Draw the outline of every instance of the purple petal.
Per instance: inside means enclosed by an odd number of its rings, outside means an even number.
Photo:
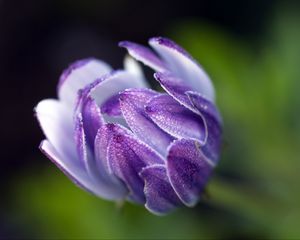
[[[103,62],[102,61],[90,58],[91,59],[86,59],[78,61],[74,63],[67,69],[63,73],[59,81],[58,88],[58,96],[62,101],[72,105],[74,104],[77,96],[77,92],[84,87],[103,75],[109,73],[111,70],[110,66]]]
[[[94,148],[94,141],[98,130],[104,123],[104,121],[100,112],[100,110],[94,99],[87,97],[84,102],[82,108],[82,117],[83,125],[85,132],[87,136],[87,142],[91,148],[92,151]]]
[[[100,107],[109,99],[117,94],[122,91],[129,88],[139,88],[144,87],[144,83],[143,80],[139,78],[135,75],[125,71],[119,70],[115,71],[110,74],[103,77],[103,78],[96,82],[92,84],[89,88],[89,93],[95,100]]]
[[[107,154],[108,148],[108,146],[112,138],[115,134],[131,134],[130,131],[121,126],[117,124],[109,123],[108,123],[104,125],[98,130],[97,135],[95,139],[95,156],[97,163],[99,171],[105,171],[107,174],[109,171]]]
[[[120,107],[119,96],[119,94],[116,94],[111,97],[106,101],[102,104],[101,108],[101,112],[104,114],[107,114],[109,116],[116,117],[120,117],[122,115]]]
[[[214,103],[210,101],[200,94],[196,92],[191,91],[187,91],[185,94],[187,95],[192,105],[195,108],[200,112],[204,114],[209,115],[215,118],[216,121],[219,122],[220,125],[222,125],[222,119],[220,114]]]
[[[119,46],[127,49],[128,53],[134,58],[138,61],[140,61],[146,65],[152,68],[156,71],[163,71],[167,68],[165,68],[165,64],[155,55],[153,51],[146,47],[142,45],[127,41],[124,41],[119,43]]]
[[[69,178],[78,186],[87,191],[100,197],[110,200],[115,200],[124,198],[125,194],[116,194],[114,188],[107,188],[106,186],[102,186],[99,182],[95,182],[93,178],[86,173],[85,169],[73,163],[73,161],[67,161],[63,160],[59,154],[48,140],[43,140],[40,146],[41,151]]]
[[[197,93],[193,92],[187,92],[187,94],[192,104],[202,113],[204,117],[206,122],[208,135],[207,138],[205,145],[202,149],[206,156],[210,159],[211,159],[216,163],[219,157],[221,145],[222,129],[222,120],[220,114],[215,105]]]
[[[179,79],[170,74],[166,73],[156,73],[155,76],[165,90],[180,103],[192,111],[197,114],[202,118],[205,125],[206,133],[205,143],[208,142],[203,150],[207,156],[215,162],[217,161],[220,151],[221,140],[222,130],[222,121],[219,113],[217,109],[214,104],[202,95],[196,92],[191,91],[187,86],[183,85]]]
[[[171,40],[164,38],[160,37],[156,37],[149,40],[149,44],[157,51],[160,56],[164,59],[168,66],[168,69],[176,76],[184,80],[184,83],[189,86],[194,90],[206,96],[209,100],[214,101],[214,88],[210,79],[200,65],[183,49]]]
[[[192,104],[189,98],[186,94],[187,91],[191,91],[191,88],[183,83],[182,80],[170,73],[155,73],[154,76],[160,84],[164,90],[181,104],[183,105],[192,111],[196,113],[199,113],[198,109]]]
[[[81,166],[86,169],[89,170],[89,160],[90,162],[92,157],[88,151],[87,143],[86,140],[86,136],[84,130],[82,118],[81,114],[78,114],[75,119],[75,123],[74,138],[79,159],[82,165]]]
[[[119,92],[132,87],[140,87],[144,86],[143,78],[141,79],[135,75],[123,70],[117,70],[119,71],[114,71],[109,74],[107,74],[98,79],[81,90],[77,102],[77,111],[80,110],[83,104],[86,100],[89,97],[94,100],[97,105],[102,109],[102,105],[107,105],[109,100],[120,93]],[[103,115],[105,122],[114,122],[124,124],[124,120],[116,118],[112,118],[108,115]]]
[[[147,113],[156,124],[162,129],[171,135],[177,138],[192,138],[197,140],[203,143],[206,137],[206,131],[204,123],[202,118],[188,109],[181,105],[170,96],[168,95],[160,95],[151,99],[147,104],[146,109],[145,107]]]
[[[75,108],[75,121],[79,114],[81,119],[86,136],[86,141],[92,152],[94,148],[94,142],[98,129],[104,124],[104,120],[99,108],[97,104],[94,99],[90,96],[90,90],[88,85],[87,87],[83,89],[78,92],[77,103],[76,107]]]
[[[148,101],[159,93],[145,89],[130,89],[121,93],[120,98],[120,104],[122,113],[128,125],[137,137],[152,147],[157,151],[164,156],[166,155],[166,149],[173,139],[172,137],[160,129],[150,118],[145,111],[145,106]]]
[[[164,165],[151,165],[153,166],[146,167],[140,172],[140,176],[144,179],[145,185],[144,190],[146,201],[145,207],[150,211],[155,214],[160,215],[164,215],[172,211],[176,208],[182,204],[180,200],[171,185],[167,176],[166,169]]]
[[[127,190],[123,183],[107,172],[107,168],[99,167],[99,161],[97,161],[92,153],[91,147],[87,145],[85,132],[83,126],[81,114],[78,114],[75,119],[75,140],[78,154],[82,163],[83,163],[83,168],[85,168],[90,177],[105,191],[109,191],[113,198],[124,198],[127,193]],[[108,146],[101,146],[97,145],[97,147],[106,147]]]
[[[129,198],[134,201],[140,203],[145,203],[145,198],[143,190],[144,188],[144,181],[140,178],[139,173],[144,167],[149,166],[155,164],[162,164],[164,161],[160,158],[158,154],[149,147],[137,139],[132,136],[125,134],[119,133],[115,134],[110,142],[108,149],[108,158],[109,166],[112,172],[118,177],[125,182],[130,191],[130,195]]]
[[[213,169],[214,164],[203,154],[199,142],[192,140],[181,139],[173,142],[169,149],[167,160],[167,170],[170,181],[175,191],[184,204],[188,206],[194,206],[198,200],[206,185]]]

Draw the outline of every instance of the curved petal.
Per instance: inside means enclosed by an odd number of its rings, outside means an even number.
[[[119,94],[116,94],[111,97],[104,102],[101,107],[101,113],[106,114],[109,116],[114,117],[120,117],[122,114],[120,106],[119,97],[120,97]]]
[[[69,104],[74,105],[77,97],[77,92],[84,87],[99,78],[103,75],[109,73],[111,70],[110,66],[102,61],[92,58],[81,60],[70,65],[62,74],[59,81],[58,88],[58,95],[60,100]]]
[[[184,204],[188,206],[194,206],[197,202],[202,192],[208,181],[214,166],[214,163],[209,160],[202,152],[199,142],[192,140],[181,139],[173,142],[169,149],[167,160],[167,172],[172,186],[177,194]]]
[[[101,107],[103,103],[111,97],[128,88],[140,88],[145,86],[143,80],[138,77],[135,75],[126,71],[118,70],[119,71],[115,71],[110,74],[103,77],[103,79],[93,84],[90,88],[90,93],[93,98],[94,98],[98,105],[99,106]]]
[[[214,101],[215,95],[214,88],[210,79],[206,73],[200,65],[182,48],[172,41],[166,38],[156,37],[149,40],[149,43],[158,53],[165,61],[168,65],[168,69],[176,76],[180,78],[189,86],[194,90],[206,96],[209,100]]]
[[[207,140],[208,135],[207,124],[205,119],[201,111],[191,102],[190,97],[186,94],[189,92],[193,92],[190,87],[187,86],[183,84],[181,80],[170,73],[164,72],[166,73],[155,73],[154,76],[158,81],[164,90],[177,101],[185,107],[193,112],[197,114],[201,117],[205,127],[205,138],[204,142],[208,141]]]
[[[182,84],[178,78],[169,73],[155,73],[154,76],[159,81],[161,85],[166,91],[170,95],[181,104],[190,110],[197,114],[202,118],[205,125],[206,130],[207,134],[206,135],[205,142],[209,141],[211,146],[206,148],[211,148],[211,152],[208,156],[216,161],[218,157],[219,152],[221,143],[222,127],[222,120],[219,112],[216,107],[214,103],[210,101],[205,97],[197,92],[191,91],[190,88]],[[209,152],[205,150],[207,153]]]
[[[90,97],[87,97],[83,103],[82,110],[81,115],[82,113],[82,117],[83,127],[87,136],[87,142],[93,151],[94,147],[94,142],[98,129],[104,124],[104,120],[101,114],[100,110],[95,101],[95,100]]]
[[[144,186],[144,181],[140,178],[139,173],[144,167],[149,166],[155,164],[161,164],[164,162],[156,152],[146,145],[137,139],[132,136],[122,133],[118,133],[113,136],[108,147],[108,159],[109,167],[114,174],[125,182],[130,191],[129,198],[134,201],[140,203],[145,203],[145,198],[143,190]]]
[[[215,118],[217,122],[219,122],[220,125],[222,125],[222,118],[216,106],[213,102],[210,101],[202,95],[196,92],[190,91],[186,91],[185,93],[188,97],[191,103],[198,111],[209,115]]]
[[[199,141],[204,143],[206,136],[206,132],[204,123],[202,118],[198,115],[181,105],[170,96],[165,94],[153,97],[147,104],[145,108],[146,112],[155,123],[162,129],[171,135],[177,138],[191,138]]]
[[[134,60],[131,56],[127,55],[124,60],[124,64],[125,70],[131,74],[135,75],[141,82],[140,86],[149,88],[149,86],[144,77],[142,69],[139,64],[139,63]],[[109,98],[102,104],[101,108],[101,112],[108,115],[108,116],[115,117],[119,117],[122,115],[119,102],[119,94],[117,93]]]
[[[171,96],[181,104],[183,105],[192,111],[198,114],[199,114],[199,110],[192,104],[189,98],[186,94],[188,91],[192,92],[192,88],[182,82],[179,78],[170,73],[166,72],[162,73],[163,72],[159,72],[154,74],[155,79],[159,82],[162,88]]]
[[[104,171],[106,172],[102,174],[104,175],[112,175],[109,172],[108,160],[107,153],[109,144],[113,136],[117,134],[131,134],[131,132],[125,128],[117,124],[110,123],[106,123],[108,124],[105,124],[98,130],[97,135],[95,139],[95,156],[97,164],[99,171]]]
[[[152,147],[163,156],[166,156],[166,151],[168,146],[173,139],[172,137],[158,127],[148,116],[145,111],[145,106],[148,101],[159,93],[146,89],[128,89],[120,94],[120,103],[122,114],[131,130],[134,132],[137,137]]]
[[[114,193],[115,189],[111,188],[104,188],[96,182],[88,175],[84,169],[75,164],[71,161],[64,161],[56,150],[48,140],[43,140],[40,146],[41,151],[69,178],[78,186],[87,191],[100,197],[110,200],[115,200],[124,198],[124,195],[117,195]]]
[[[221,147],[222,131],[222,120],[219,112],[215,105],[197,93],[193,92],[186,92],[186,93],[190,100],[193,105],[202,113],[204,117],[206,122],[208,135],[207,138],[205,145],[202,149],[205,154],[208,158],[213,160],[216,164],[217,163],[219,156]]]
[[[148,83],[147,82],[143,73],[143,70],[139,63],[133,58],[129,55],[126,55],[124,59],[124,69],[130,73],[135,75],[139,78],[143,80],[145,86],[149,87]]]
[[[88,85],[83,89],[79,93],[77,101],[77,110],[81,111],[83,104],[86,100],[89,97],[94,100],[101,110],[102,114],[106,112],[104,111],[108,111],[107,107],[111,106],[111,100],[112,100],[115,107],[119,108],[117,101],[118,96],[119,92],[125,89],[133,87],[137,87],[138,88],[144,86],[144,81],[135,75],[126,71],[121,70],[117,70],[105,75]],[[115,122],[124,125],[125,123],[124,119],[115,118],[105,114],[106,115],[102,115],[104,122]]]
[[[150,49],[142,45],[135,43],[127,41],[119,42],[119,46],[127,49],[128,53],[134,58],[138,61],[140,61],[146,65],[152,68],[156,71],[164,71],[166,68],[164,62]]]
[[[76,148],[74,142],[73,134],[74,128],[72,117],[72,110],[57,100],[51,99],[47,99],[38,103],[38,104],[35,108],[35,114],[44,133],[46,137],[56,150],[61,157],[66,161],[72,161],[77,164],[79,164],[76,152]]]
[[[76,126],[75,131],[75,140],[78,154],[82,163],[84,164],[84,167],[92,180],[100,187],[104,193],[108,191],[112,198],[120,199],[125,197],[128,191],[124,185],[113,176],[109,174],[107,170],[103,168],[97,168],[97,163],[93,154],[90,146],[87,144],[84,126],[82,120],[81,114],[78,114],[75,119]]]
[[[84,130],[82,118],[81,114],[78,114],[75,118],[74,123],[75,121],[74,138],[78,156],[83,168],[85,168],[88,172],[90,169],[90,162],[92,161],[92,157],[87,145],[86,136]]]
[[[182,204],[171,185],[168,178],[165,166],[157,164],[143,168],[143,169],[140,173],[140,175],[143,179],[145,183],[144,190],[146,201],[145,207],[151,212],[158,215],[164,215],[169,213]]]
[[[83,168],[86,169],[87,173],[97,181],[98,180],[104,182],[106,179],[102,177],[102,172],[97,170],[96,167],[96,162],[94,157],[92,151],[94,148],[94,146],[89,145],[87,141],[86,130],[84,127],[83,119],[81,113],[80,113],[76,115],[74,120],[75,124],[74,137],[78,156]]]

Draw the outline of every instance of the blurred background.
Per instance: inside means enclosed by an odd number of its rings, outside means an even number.
[[[128,1],[124,0],[94,1],[73,1],[69,0],[35,1],[0,0],[0,44],[1,116],[0,221],[0,238],[73,239],[156,239],[214,239],[300,239],[300,233],[300,156],[300,96],[300,8],[299,1],[254,0],[250,1]],[[99,199],[77,188],[38,150],[39,143],[44,137],[33,114],[33,107],[42,99],[56,96],[56,86],[60,73],[71,61],[91,56],[103,59],[116,68],[121,68],[125,51],[116,46],[119,40],[130,40],[146,44],[148,38],[159,35],[170,37],[187,49],[205,68],[214,81],[217,94],[217,102],[225,122],[223,151],[221,161],[207,189],[207,196],[193,209],[180,209],[167,217],[158,217],[150,214],[143,207],[129,204],[119,208],[113,203]]]

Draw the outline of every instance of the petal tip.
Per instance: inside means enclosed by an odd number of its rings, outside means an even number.
[[[152,45],[158,44],[159,45],[175,50],[185,55],[190,58],[190,55],[181,47],[173,41],[170,39],[165,37],[157,36],[159,37],[154,37],[149,40],[149,44]]]
[[[44,139],[40,142],[38,149],[39,148],[40,151],[44,153],[44,149],[43,149],[45,144],[47,141],[48,140]]]
[[[131,43],[130,41],[120,41],[118,44],[118,46],[123,48],[127,48]]]
[[[149,114],[153,113],[154,111],[153,107],[148,105],[146,105],[145,108],[144,108],[146,113]]]
[[[159,72],[155,72],[153,75],[156,80],[160,81],[163,76],[163,73]]]
[[[84,66],[85,65],[89,62],[95,60],[95,58],[91,57],[86,57],[88,58],[81,59],[74,62],[67,67],[62,73],[59,79],[58,86],[58,90],[61,87],[67,78],[72,72],[73,71],[79,68]]]
[[[157,37],[153,37],[149,39],[149,44],[153,43],[157,43],[160,44],[164,41],[167,40],[167,39],[161,36],[155,36]]]
[[[214,168],[208,160],[200,150],[198,145],[196,141],[185,139],[179,139],[181,140],[174,141],[169,149],[169,153],[167,158],[167,170],[170,182],[178,196],[181,200],[186,206],[191,207],[195,206],[199,200],[202,194],[204,189],[208,182],[211,176],[213,168]]]
[[[120,92],[119,93],[119,100],[120,102],[124,102],[128,97],[129,94],[130,96],[128,89],[125,90]]]

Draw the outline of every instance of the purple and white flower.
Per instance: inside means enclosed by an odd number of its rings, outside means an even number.
[[[74,182],[82,188],[102,198],[110,200],[127,200],[144,205],[151,212],[157,214],[165,214],[180,206],[194,206],[199,199],[218,161],[220,150],[222,123],[220,115],[214,103],[215,97],[214,88],[210,79],[203,69],[186,51],[169,39],[157,37],[149,40],[149,44],[154,50],[132,42],[120,42],[120,46],[126,48],[131,56],[126,57],[124,70],[112,70],[110,66],[100,60],[88,59],[75,62],[63,72],[58,85],[58,99],[47,99],[40,102],[35,109],[36,115],[46,138],[40,145],[40,150]],[[154,77],[166,92],[158,92],[150,89],[139,65],[134,59],[143,63],[155,71]]]

